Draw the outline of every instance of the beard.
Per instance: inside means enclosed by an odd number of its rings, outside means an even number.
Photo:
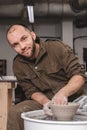
[[[35,56],[37,51],[37,49],[36,49],[36,43],[32,36],[31,43],[28,43],[28,46],[26,45],[25,49],[23,50],[23,52],[19,53],[16,51],[20,56],[22,56],[23,58],[27,60],[31,60],[31,61],[37,58],[35,58],[36,56]],[[29,49],[29,46],[30,46],[30,49]],[[31,44],[31,45],[29,45],[29,44]],[[29,50],[28,49],[29,49]]]
[[[32,46],[31,55],[29,57],[30,60],[34,59],[36,49],[36,45],[34,44],[36,44],[34,40],[35,39],[32,39],[33,43],[32,41],[33,45]]]
[[[35,57],[36,47],[35,43],[36,44],[33,38],[32,39],[32,47],[30,53],[31,54],[24,55],[26,54],[21,55],[23,54],[20,54],[21,56],[28,60],[32,60],[36,58],[33,57]]]

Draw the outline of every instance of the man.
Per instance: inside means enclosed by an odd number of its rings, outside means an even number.
[[[14,74],[17,78],[18,82],[22,88],[25,93],[27,100],[20,103],[16,105],[9,111],[8,116],[7,126],[7,130],[24,130],[23,124],[23,120],[21,118],[21,113],[29,111],[42,109],[46,104],[52,100],[54,103],[61,104],[67,104],[68,101],[72,101],[78,97],[83,93],[82,87],[85,81],[84,74],[84,70],[81,69],[81,65],[79,63],[77,56],[75,56],[71,48],[60,41],[49,41],[45,42],[41,41],[38,44],[36,41],[36,34],[28,29],[25,25],[13,25],[8,29],[7,34],[7,39],[12,48],[19,54],[14,58],[13,65]]]

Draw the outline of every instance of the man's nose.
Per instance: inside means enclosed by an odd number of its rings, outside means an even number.
[[[20,43],[20,47],[23,51],[24,50],[26,46],[25,45],[24,43]]]

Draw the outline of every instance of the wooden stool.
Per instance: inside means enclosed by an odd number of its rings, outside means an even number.
[[[15,88],[15,81],[0,81],[0,130],[6,130],[7,118],[8,111],[9,109],[12,105],[12,88]]]

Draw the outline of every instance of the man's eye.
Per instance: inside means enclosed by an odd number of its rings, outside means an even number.
[[[24,41],[28,38],[26,37],[22,37],[21,40]]]
[[[17,43],[15,43],[11,46],[15,47],[19,44]]]

